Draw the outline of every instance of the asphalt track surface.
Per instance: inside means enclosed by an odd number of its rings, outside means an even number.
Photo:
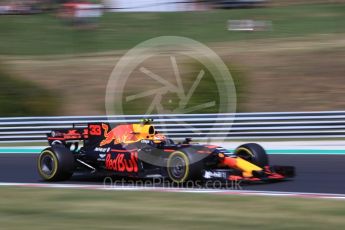
[[[250,190],[269,191],[296,192],[321,193],[328,193],[345,194],[345,155],[270,155],[270,163],[278,165],[291,165],[296,167],[296,178],[286,181],[267,184],[241,184],[242,189]],[[0,182],[17,183],[44,183],[40,178],[36,169],[36,164],[37,154],[15,154],[0,154]],[[92,184],[103,184],[102,178],[88,175],[77,175],[72,177],[70,181],[62,182],[68,184]]]

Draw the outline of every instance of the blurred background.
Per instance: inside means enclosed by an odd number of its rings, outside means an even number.
[[[345,0],[270,0],[178,0],[103,0],[66,1],[50,0],[0,0],[0,116],[59,115],[96,115],[105,114],[104,98],[107,81],[116,63],[126,51],[139,43],[151,38],[164,35],[183,36],[202,42],[211,48],[220,56],[231,71],[236,86],[238,101],[237,112],[344,110],[345,72]],[[184,68],[181,72],[185,82],[193,81],[199,70],[194,63],[177,60]],[[148,64],[151,71],[172,72],[171,67],[163,60],[155,60]],[[205,90],[196,95],[195,102],[204,97],[214,97],[215,92]],[[125,113],[144,113],[143,108],[131,105]],[[202,86],[208,88],[211,80],[206,79]],[[140,85],[145,88],[144,80]],[[200,112],[217,112],[211,110]]]
[[[18,118],[13,116],[105,115],[105,93],[108,80],[115,66],[127,51],[143,41],[160,36],[181,36],[190,38],[205,44],[218,54],[230,71],[236,88],[237,100],[236,112],[265,112],[345,110],[345,0],[86,0],[0,0],[0,155],[0,181],[5,182],[41,183],[36,170],[37,155],[46,145],[46,134],[54,127],[66,128],[78,118]],[[151,229],[229,229],[229,226],[240,229],[342,229],[344,224],[345,205],[337,199],[308,199],[319,195],[301,195],[297,198],[219,195],[211,194],[140,192],[91,191],[32,188],[2,188],[0,194],[0,229],[80,229]],[[310,113],[268,115],[239,115],[232,133],[227,137],[234,138],[223,147],[232,149],[246,142],[256,140],[266,148],[272,164],[296,166],[297,179],[284,183],[262,184],[248,187],[249,190],[345,193],[344,178],[344,112]],[[212,73],[205,71],[203,78],[189,103],[195,105],[214,100],[218,105],[191,113],[209,113],[218,112],[219,95]],[[141,66],[173,83],[174,66],[168,56],[157,56],[144,61]],[[185,89],[190,88],[203,67],[194,60],[183,57],[175,57]],[[157,86],[148,82],[145,72],[135,69],[123,96],[131,96]],[[214,116],[204,115],[207,119],[194,119],[200,130],[223,133],[232,121],[232,116],[226,116],[216,131],[208,126]],[[124,102],[124,114],[144,114],[154,94],[143,102]],[[175,95],[165,94],[161,103],[168,110],[174,110],[179,105]],[[95,182],[75,179],[69,183],[80,183],[91,189]],[[181,128],[184,124],[179,119],[180,125],[171,124],[172,129]],[[190,136],[189,132],[182,131],[183,139]]]

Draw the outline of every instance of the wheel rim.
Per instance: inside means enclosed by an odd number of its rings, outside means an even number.
[[[184,177],[186,173],[186,164],[185,160],[181,157],[180,156],[176,156],[171,159],[171,164],[169,168],[172,176],[177,179],[180,179]]]
[[[40,166],[41,172],[48,176],[52,175],[55,169],[55,159],[51,156],[47,154],[46,154],[42,156],[40,162]]]
[[[240,157],[245,160],[251,162],[254,160],[254,156],[253,155],[249,150],[242,148],[240,148],[236,153],[237,156]]]

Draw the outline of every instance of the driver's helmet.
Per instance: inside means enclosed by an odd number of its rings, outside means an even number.
[[[153,140],[156,142],[161,142],[166,140],[167,139],[166,136],[157,132],[154,134]]]

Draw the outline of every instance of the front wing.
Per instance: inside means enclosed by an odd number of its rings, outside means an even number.
[[[242,171],[234,169],[221,169],[205,170],[203,177],[206,180],[215,180],[232,181],[255,182],[270,182],[286,180],[295,176],[295,168],[292,166],[266,166],[262,172],[253,172],[253,177],[243,177]]]

